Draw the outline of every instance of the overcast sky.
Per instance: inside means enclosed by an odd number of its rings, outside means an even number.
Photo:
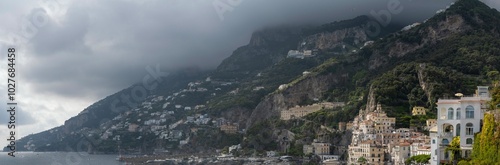
[[[17,113],[18,131],[21,136],[42,131],[63,124],[65,120],[77,114],[90,104],[108,95],[118,91],[138,81],[147,73],[145,67],[159,64],[164,71],[179,68],[196,66],[205,69],[213,69],[237,47],[247,44],[253,31],[265,27],[281,25],[319,24],[346,19],[376,11],[387,10],[388,0],[231,0],[146,0],[142,1],[126,0],[90,0],[86,1],[68,0],[47,0],[43,1],[27,0],[2,2],[0,13],[2,24],[0,28],[0,48],[4,55],[0,57],[1,61],[1,71],[6,72],[6,48],[12,44],[17,50],[18,100],[22,109]],[[393,15],[393,22],[409,23],[426,19],[433,15],[436,11],[448,5],[453,0],[401,0],[402,13]],[[6,99],[6,73],[0,75],[0,90],[5,94],[0,94],[0,104],[4,107]],[[7,136],[6,119],[9,115],[3,110],[0,114],[0,136]],[[490,3],[500,6],[498,2],[491,0]]]

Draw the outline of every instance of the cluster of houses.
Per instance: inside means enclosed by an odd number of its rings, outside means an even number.
[[[203,86],[203,81],[195,81],[187,84],[187,88],[174,92],[169,96],[159,96],[153,95],[149,96],[140,104],[135,108],[118,115],[109,122],[102,125],[103,130],[97,131],[93,133],[99,135],[102,140],[111,140],[118,141],[122,140],[120,134],[124,132],[149,132],[155,134],[158,139],[164,139],[173,142],[179,142],[180,145],[187,144],[190,138],[186,131],[197,131],[199,127],[211,127],[215,129],[219,129],[226,133],[239,133],[239,128],[238,124],[232,123],[223,118],[212,119],[208,114],[198,114],[188,115],[182,118],[179,118],[181,115],[193,110],[198,110],[206,108],[205,104],[193,105],[189,105],[175,104],[177,100],[191,92],[209,92],[211,91]],[[231,85],[236,82],[222,82],[212,81],[209,76],[205,81],[206,82],[220,86],[219,88],[214,89],[214,92],[222,90],[221,87]],[[188,129],[179,125],[188,125]],[[136,139],[141,139],[143,136],[137,136]],[[261,91],[261,88],[256,89]]]
[[[206,114],[200,115],[202,114],[196,114],[192,116],[187,116],[186,118],[186,122],[184,123],[193,123],[197,125],[205,125],[210,124],[208,123],[212,120],[211,119],[209,116],[208,118],[208,114]]]
[[[429,135],[407,128],[403,128],[395,129],[396,118],[387,117],[380,104],[371,112],[361,110],[359,115],[352,121],[345,124],[346,130],[351,130],[353,134],[352,141],[348,149],[348,164],[355,164],[364,163],[378,165],[387,164],[404,165],[406,160],[412,156],[421,155],[430,155],[429,164],[436,165],[449,162],[451,158],[450,152],[446,150],[453,138],[459,136],[461,153],[463,158],[470,158],[474,139],[474,134],[480,131],[481,122],[487,109],[487,102],[491,100],[487,86],[478,86],[475,94],[471,96],[464,96],[460,93],[454,98],[438,99],[437,106],[438,111],[437,119],[427,119],[425,128],[429,131]],[[413,107],[412,111],[412,115],[425,115],[427,110],[422,107]],[[339,129],[344,126],[344,123],[339,123]]]
[[[388,163],[398,165],[403,165],[409,157],[422,154],[430,154],[430,137],[420,132],[407,128],[395,129],[396,119],[387,115],[383,110],[380,104],[378,104],[374,111],[368,112],[361,110],[359,115],[353,121],[346,124],[346,129],[351,130],[353,134],[352,141],[348,148],[348,160],[349,164],[357,164],[360,162],[377,165],[382,165]],[[420,107],[414,107],[412,111],[413,115],[425,115],[426,108]]]

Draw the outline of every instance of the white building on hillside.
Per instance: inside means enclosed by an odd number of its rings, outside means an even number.
[[[440,162],[447,162],[450,158],[450,153],[444,151],[455,136],[460,136],[460,147],[462,150],[462,155],[465,159],[470,156],[474,139],[474,134],[480,131],[480,125],[483,118],[484,111],[486,110],[486,102],[491,100],[487,86],[478,86],[475,96],[465,96],[453,99],[439,99],[437,103],[438,114],[437,125],[437,130],[435,133],[431,133],[431,157],[430,161],[432,165],[440,164]]]

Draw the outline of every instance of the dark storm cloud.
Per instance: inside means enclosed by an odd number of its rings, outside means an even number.
[[[97,99],[134,83],[147,74],[145,66],[160,64],[164,71],[182,67],[197,66],[204,68],[214,68],[224,58],[229,56],[234,49],[247,43],[252,32],[263,27],[286,24],[290,25],[327,23],[333,21],[347,19],[362,15],[370,15],[371,11],[387,10],[388,1],[358,0],[312,0],[241,0],[241,3],[223,14],[224,20],[220,20],[212,0],[203,0],[183,1],[179,0],[161,1],[147,1],[141,2],[112,0],[108,1],[73,2],[69,5],[66,14],[52,20],[38,32],[29,45],[29,63],[23,73],[27,80],[35,86],[36,92],[49,93],[76,98],[85,97]],[[402,13],[391,16],[394,22],[405,24],[423,20],[433,15],[435,11],[448,5],[451,1],[411,0],[401,0]],[[224,4],[228,1],[221,0]]]
[[[68,10],[67,14],[66,14],[64,19],[59,23],[54,22],[54,20],[47,19],[48,21],[45,26],[39,29],[36,36],[32,38],[32,42],[34,47],[33,51],[42,56],[54,54],[60,52],[68,52],[89,53],[84,42],[84,38],[87,32],[88,32],[89,22],[88,14],[82,10],[74,9],[76,10]],[[27,17],[32,18],[36,13],[45,11],[41,8],[33,10]]]

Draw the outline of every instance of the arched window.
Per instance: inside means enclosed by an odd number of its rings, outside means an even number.
[[[466,126],[466,135],[473,135],[474,134],[473,129],[473,124],[471,123],[467,123]]]
[[[448,145],[449,143],[448,139],[443,139],[442,141],[442,145]]]
[[[456,136],[460,136],[461,125],[459,124],[457,124],[456,129]]]
[[[472,144],[473,142],[472,138],[467,138],[466,140],[466,144]]]
[[[461,119],[461,108],[457,108],[456,111],[456,118],[457,120]]]
[[[466,118],[474,118],[474,107],[470,105],[469,104],[466,108]]]
[[[448,120],[452,120],[453,119],[453,115],[454,114],[453,110],[454,112],[453,108],[450,107],[448,110]]]
[[[453,132],[454,128],[453,130],[453,125],[447,124],[443,124],[443,126],[444,132],[449,133]]]

